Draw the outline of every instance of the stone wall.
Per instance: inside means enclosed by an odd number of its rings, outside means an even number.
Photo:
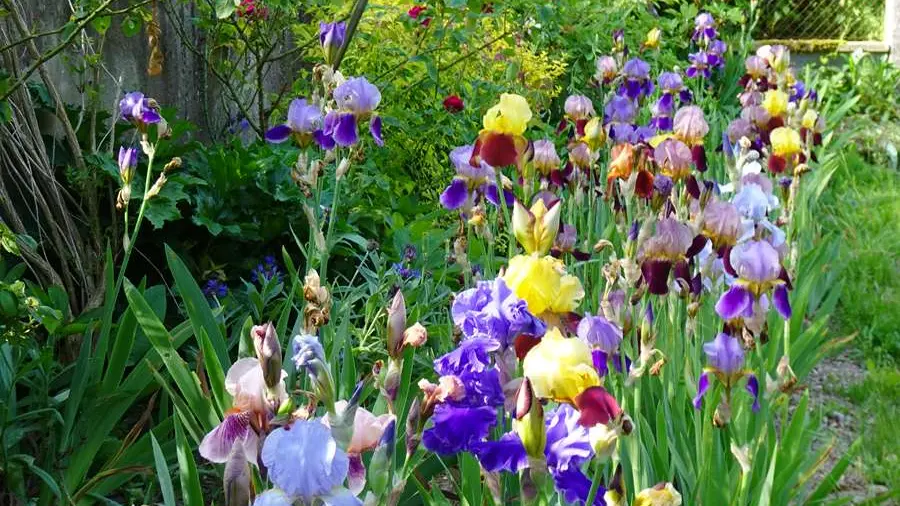
[[[897,64],[900,64],[900,0],[886,0],[886,6],[884,23],[885,31],[884,41],[890,45],[890,60]]]

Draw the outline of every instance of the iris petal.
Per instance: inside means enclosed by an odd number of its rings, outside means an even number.
[[[460,208],[468,200],[469,194],[466,182],[461,179],[454,179],[451,183],[440,196],[440,202],[447,210],[454,210]]]
[[[724,293],[716,304],[715,308],[718,315],[725,320],[730,320],[742,314],[748,307],[752,305],[752,296],[750,292],[740,285],[734,285],[725,293]]]
[[[380,147],[384,146],[384,143],[382,135],[382,121],[381,117],[376,115],[371,120],[369,126],[370,132],[376,144]]]
[[[693,404],[696,409],[700,409],[702,405],[702,400],[708,390],[710,386],[710,382],[708,373],[704,372],[700,377],[698,383],[698,390],[697,394],[693,400]]]
[[[346,147],[354,145],[358,142],[358,132],[356,119],[354,115],[349,113],[340,115],[338,122],[334,130],[334,140],[339,146]]]
[[[752,407],[753,412],[757,412],[760,408],[759,397],[759,385],[758,378],[754,375],[748,375],[748,380],[746,386],[746,390],[754,397],[754,401]]]
[[[273,143],[281,143],[289,139],[290,135],[292,131],[290,127],[285,124],[281,124],[283,125],[278,125],[268,130],[265,134],[265,138],[268,142]]]
[[[792,311],[788,297],[788,291],[786,285],[778,285],[773,292],[773,299],[774,305],[779,314],[786,320],[791,319]]]

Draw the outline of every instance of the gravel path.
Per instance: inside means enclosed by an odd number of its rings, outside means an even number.
[[[835,446],[826,464],[817,474],[815,479],[820,482],[871,422],[860,408],[849,401],[845,393],[851,386],[861,384],[866,377],[866,370],[854,361],[842,354],[824,360],[813,369],[806,381],[810,394],[811,407],[822,410],[823,418],[814,451],[835,439]],[[838,484],[838,489],[831,498],[851,498],[851,504],[859,504],[864,501],[889,492],[886,486],[869,483],[857,459],[847,469]],[[898,506],[897,500],[886,500],[880,504]]]

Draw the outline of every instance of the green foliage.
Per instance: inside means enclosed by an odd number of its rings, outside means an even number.
[[[865,379],[862,383],[850,386],[845,394],[857,407],[856,413],[864,420],[867,429],[862,432],[863,452],[862,456],[864,468],[873,481],[887,485],[888,489],[896,491],[900,481],[900,457],[896,440],[896,421],[900,413],[900,372],[895,368],[878,368],[870,365]]]

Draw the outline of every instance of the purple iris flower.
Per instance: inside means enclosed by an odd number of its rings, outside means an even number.
[[[635,100],[651,94],[654,88],[653,82],[649,77],[650,71],[650,67],[648,63],[638,58],[634,58],[626,62],[623,67],[624,82],[619,90],[619,94]]]
[[[686,71],[687,77],[694,78],[701,76],[707,79],[711,77],[711,69],[720,66],[722,60],[718,55],[702,50],[689,55],[689,60],[691,64]]]
[[[500,205],[500,198],[496,183],[496,173],[494,168],[481,160],[477,166],[471,164],[474,147],[469,145],[455,148],[450,154],[450,158],[456,170],[457,175],[440,196],[440,202],[447,210],[459,210],[466,212],[472,207],[477,204],[482,197],[496,206]],[[510,207],[514,200],[512,194],[504,188],[505,201]]]
[[[650,124],[661,131],[670,131],[673,127],[673,123],[672,116],[674,112],[674,98],[672,94],[668,93],[663,93],[651,107],[651,112],[652,116]]]
[[[707,50],[711,54],[717,55],[720,59],[716,66],[721,66],[725,63],[722,58],[727,51],[727,45],[723,40],[716,39],[716,40],[711,41]]]
[[[422,440],[426,449],[441,455],[449,455],[468,450],[476,443],[483,440],[497,421],[496,409],[504,404],[504,397],[498,371],[492,364],[491,353],[499,349],[500,344],[497,340],[484,337],[463,340],[457,349],[435,360],[435,371],[441,376],[455,376],[463,384],[464,396],[458,399],[449,398],[435,408],[432,427],[424,431]]]
[[[703,344],[703,350],[707,357],[708,366],[701,375],[698,382],[698,394],[693,400],[693,404],[696,409],[701,409],[703,398],[711,387],[710,380],[711,375],[717,379],[729,390],[743,377],[747,376],[746,390],[755,398],[752,407],[754,412],[759,410],[759,388],[758,379],[751,373],[744,370],[744,351],[738,339],[725,333],[719,333],[714,340]]]
[[[305,503],[310,503],[315,499],[321,499],[327,504],[363,504],[357,499],[348,502],[346,491],[342,486],[349,470],[349,457],[336,443],[332,436],[330,429],[319,421],[298,420],[287,426],[275,429],[267,436],[260,455],[268,473],[268,478],[282,491],[293,500],[301,500]],[[340,502],[330,500],[340,498]]]
[[[587,429],[578,423],[581,414],[568,404],[562,404],[546,416],[546,443],[544,448],[545,460],[557,490],[570,503],[583,503],[587,501],[592,481],[581,471],[581,466],[592,458],[593,454]],[[473,444],[471,449],[486,470],[492,472],[516,472],[527,467],[529,463],[525,449],[516,433],[507,433],[497,441],[484,441]],[[604,505],[605,488],[599,487],[594,504],[600,506]]]
[[[407,267],[402,263],[397,262],[392,264],[392,270],[398,274],[401,278],[406,279],[415,279],[421,277],[421,271],[410,267]]]
[[[546,330],[545,324],[529,312],[525,301],[515,296],[501,277],[491,281],[479,281],[475,287],[459,294],[454,301],[451,310],[453,320],[467,338],[486,336],[499,341],[501,349],[507,348],[519,334],[526,334],[536,337],[542,336]]]
[[[294,135],[302,146],[307,145],[317,130],[321,129],[323,116],[319,107],[308,102],[303,97],[292,101],[289,107],[286,124],[278,125],[268,130],[265,135],[267,141],[273,143],[282,143]]]
[[[788,283],[782,279],[782,268],[778,252],[767,240],[752,240],[738,245],[731,249],[730,264],[738,278],[727,292],[722,295],[715,307],[719,316],[728,321],[739,317],[749,318],[754,315],[756,305],[761,309],[768,306],[767,294],[771,294],[775,308],[784,319],[789,319],[792,313],[788,297]]]
[[[629,143],[633,144],[638,142],[635,127],[630,124],[613,124],[610,131],[610,137],[617,143]]]
[[[691,40],[704,44],[717,37],[716,24],[715,20],[711,14],[707,12],[704,12],[695,17],[695,29]]]
[[[150,124],[155,124],[161,122],[162,118],[158,111],[158,106],[154,100],[145,97],[143,93],[135,91],[126,94],[119,103],[120,114],[126,120],[140,127]]]
[[[622,330],[602,316],[593,316],[589,313],[586,313],[579,323],[576,332],[577,336],[591,345],[608,353],[613,353],[618,350],[623,337]]]
[[[657,79],[658,85],[663,92],[669,94],[677,93],[683,89],[684,85],[682,78],[678,73],[672,72],[662,72]]]
[[[628,98],[620,96],[615,96],[605,105],[605,119],[606,123],[620,123],[629,124],[633,122],[637,114],[637,109],[634,101]]]
[[[797,80],[794,84],[791,90],[790,101],[792,102],[796,102],[803,99],[808,99],[812,101],[816,101],[818,97],[816,91],[812,89],[808,89],[803,81]]]
[[[381,118],[373,113],[381,101],[381,94],[377,87],[370,83],[363,77],[350,78],[334,90],[333,94],[338,110],[328,114],[325,119],[324,136],[332,138],[336,144],[343,147],[351,146],[359,142],[358,126],[359,122],[368,121],[370,133],[378,146],[384,146],[381,130],[382,124]]]

